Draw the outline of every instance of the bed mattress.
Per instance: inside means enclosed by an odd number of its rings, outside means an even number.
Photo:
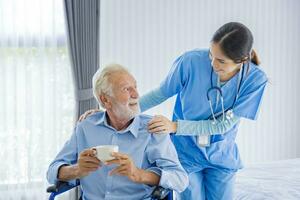
[[[266,200],[270,199],[275,200],[300,200],[300,158],[296,159],[277,161],[260,164],[250,165],[241,170],[237,173],[234,200]]]

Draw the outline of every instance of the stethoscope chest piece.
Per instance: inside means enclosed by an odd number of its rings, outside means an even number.
[[[226,119],[229,120],[233,118],[234,116],[233,110],[231,109],[227,111],[226,114]]]

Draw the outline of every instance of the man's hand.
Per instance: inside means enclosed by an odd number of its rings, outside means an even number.
[[[100,112],[102,110],[98,109],[92,109],[85,112],[85,113],[80,116],[78,121],[80,122],[85,119],[89,116],[97,112]]]
[[[110,172],[110,175],[118,174],[119,175],[126,176],[131,180],[134,182],[139,183],[146,184],[154,186],[154,185],[158,185],[160,180],[160,176],[159,176],[153,172],[137,168],[134,164],[132,160],[128,155],[120,153],[115,152],[111,154],[115,159],[108,161],[106,161],[106,165],[116,164],[120,165]]]
[[[86,149],[80,153],[77,164],[73,165],[69,165],[63,166],[59,168],[58,177],[58,179],[62,181],[66,181],[74,179],[77,179],[86,176],[91,172],[97,170],[100,166],[100,161],[93,155],[95,154],[94,150],[90,149]]]
[[[115,164],[120,165],[110,172],[110,175],[114,175],[116,174],[124,176],[126,176],[131,180],[134,182],[139,182],[141,181],[140,170],[134,164],[132,160],[128,155],[120,153],[114,152],[111,154],[115,159],[108,161],[107,160],[105,164],[108,165]]]
[[[163,134],[175,133],[177,130],[177,123],[175,122],[170,121],[169,119],[161,115],[155,115],[152,120],[150,120],[148,124],[148,128],[149,132],[154,133],[165,133]]]
[[[81,177],[86,176],[91,172],[96,171],[100,166],[100,160],[98,160],[95,156],[95,150],[91,149],[87,149],[83,151],[82,151],[79,156],[77,164],[78,168],[78,176]]]

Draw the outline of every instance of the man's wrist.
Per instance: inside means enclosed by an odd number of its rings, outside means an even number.
[[[58,175],[58,179],[63,181],[67,180],[80,178],[82,175],[81,176],[79,168],[77,164],[73,165],[63,165],[59,168]]]
[[[143,184],[152,185],[158,185],[160,180],[160,176],[156,174],[153,172],[142,169],[137,168],[137,170],[134,176],[135,178],[134,177],[134,182]]]
[[[133,181],[137,183],[142,183],[143,179],[143,170],[138,168],[136,168],[133,178],[134,180]]]
[[[74,173],[76,177],[77,178],[81,178],[82,176],[80,172],[80,170],[78,164],[74,164],[76,165],[72,165],[73,169],[74,169]]]

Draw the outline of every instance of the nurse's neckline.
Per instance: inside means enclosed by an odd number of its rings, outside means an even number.
[[[223,75],[223,77],[219,76],[219,79],[221,83],[225,83],[235,76],[238,72],[239,74],[240,68],[236,70],[232,73],[224,77]]]

